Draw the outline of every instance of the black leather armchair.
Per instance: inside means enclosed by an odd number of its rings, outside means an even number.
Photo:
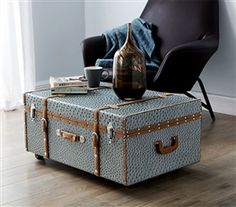
[[[156,51],[161,62],[160,68],[156,70],[147,68],[148,89],[176,93],[183,93],[191,97],[195,97],[189,93],[196,82],[198,82],[204,96],[206,103],[202,103],[203,107],[208,109],[213,120],[216,120],[203,84],[199,77],[204,67],[210,58],[218,48],[219,36],[219,15],[218,0],[149,0],[146,5],[141,15],[142,18],[149,22],[153,23],[157,28],[153,35],[156,43]],[[103,57],[106,52],[106,44],[105,37],[101,35],[102,36],[92,37],[84,40],[82,45],[84,64],[85,66],[94,65],[96,60]],[[112,69],[110,69],[110,74],[112,74]],[[107,80],[111,82],[111,78]]]

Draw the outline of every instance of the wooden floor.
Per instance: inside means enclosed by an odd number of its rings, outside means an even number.
[[[182,207],[193,206],[205,207],[209,206],[216,207],[236,207],[236,117],[220,114],[216,114],[216,122],[212,123],[208,113],[204,112],[203,116],[202,131],[202,155],[201,162],[196,164],[155,178],[130,187],[124,187],[118,184],[94,176],[70,167],[51,161],[42,162],[36,160],[33,154],[25,152],[24,148],[23,125],[23,113],[21,109],[13,112],[1,113],[1,187],[1,206],[32,206],[55,207],[65,206],[76,207],[80,206],[84,207],[89,206],[93,207],[136,206],[174,207],[178,206]]]

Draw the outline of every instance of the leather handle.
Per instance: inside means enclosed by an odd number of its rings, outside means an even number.
[[[77,134],[72,133],[62,130],[58,129],[56,133],[58,137],[59,136],[74,142],[79,141],[80,141],[80,136],[76,135]]]
[[[172,139],[171,144],[170,146],[163,146],[163,144],[161,140],[156,141],[155,143],[156,151],[160,154],[168,154],[174,151],[178,148],[179,141],[178,136],[175,136],[170,139]]]

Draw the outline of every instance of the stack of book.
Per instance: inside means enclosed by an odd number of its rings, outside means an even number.
[[[61,94],[87,94],[88,92],[88,83],[84,76],[73,76],[69,77],[50,77],[49,83],[50,82],[51,93],[52,95]]]

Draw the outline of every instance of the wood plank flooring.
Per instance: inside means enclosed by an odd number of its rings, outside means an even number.
[[[204,111],[202,126],[202,155],[201,162],[138,184],[130,187],[125,187],[116,183],[102,179],[76,169],[51,161],[42,162],[35,159],[33,153],[27,153],[24,148],[23,114],[23,110],[16,110],[16,111],[5,113],[1,112],[1,181],[0,186],[1,194],[1,198],[0,206],[27,206],[58,207],[62,206],[79,207],[110,207],[121,206],[125,207],[134,206],[136,207],[141,206],[149,207],[153,206],[170,207],[187,207],[191,206],[202,207],[236,207],[236,117],[222,114],[216,114],[216,120],[213,124],[208,113]]]

